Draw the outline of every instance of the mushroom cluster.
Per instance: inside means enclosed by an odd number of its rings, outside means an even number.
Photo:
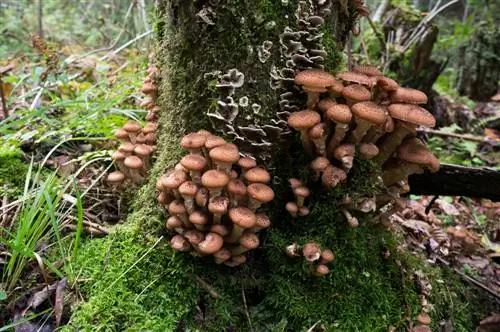
[[[171,246],[175,251],[188,252],[196,256],[213,255],[216,263],[234,267],[244,263],[246,259],[245,252],[257,248],[260,244],[258,232],[269,227],[271,223],[269,217],[261,211],[261,205],[274,200],[274,192],[267,184],[271,179],[270,174],[251,157],[241,157],[238,149],[234,144],[226,142],[223,138],[202,130],[195,133],[190,133],[182,138],[180,144],[183,149],[189,151],[172,170],[161,176],[157,181],[158,203],[167,208],[169,216],[165,227],[178,233],[171,238]]]
[[[293,218],[297,218],[298,216],[303,217],[308,215],[310,211],[305,205],[305,199],[310,195],[310,191],[300,180],[292,177],[289,181],[290,186],[293,191],[295,198],[295,202],[288,202],[286,205],[286,210]]]
[[[361,159],[373,159],[381,165],[383,182],[388,189],[386,193],[376,200],[378,206],[384,205],[408,190],[407,178],[410,174],[422,172],[426,168],[434,172],[439,169],[439,161],[416,136],[416,126],[434,127],[435,118],[426,110],[418,105],[427,103],[427,96],[419,90],[401,87],[397,82],[385,76],[375,67],[363,65],[354,66],[353,71],[340,73],[334,76],[322,70],[310,69],[299,72],[293,80],[307,93],[307,109],[290,114],[287,125],[300,132],[302,144],[306,153],[314,159],[311,164],[315,180],[320,181],[326,187],[331,188],[346,180],[356,155]],[[346,214],[352,226],[358,224]]]
[[[160,109],[156,104],[157,92],[158,90],[155,81],[159,77],[156,67],[150,67],[147,71],[147,75],[141,90],[146,96],[140,106],[150,110],[146,118],[147,122],[143,128],[138,122],[132,120],[128,121],[124,126],[115,132],[115,136],[121,143],[117,150],[113,153],[112,158],[119,170],[110,173],[107,178],[108,183],[116,187],[120,187],[127,178],[134,183],[139,184],[143,182],[150,167],[151,157],[156,148],[156,142],[157,120]]]
[[[286,255],[293,258],[303,256],[309,265],[311,273],[316,276],[324,276],[328,274],[330,270],[329,269],[328,264],[332,262],[335,257],[333,252],[329,249],[322,249],[318,243],[313,242],[309,242],[300,247],[296,242],[286,247],[285,251]]]

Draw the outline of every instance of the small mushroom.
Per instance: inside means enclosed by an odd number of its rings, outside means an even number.
[[[342,212],[347,220],[349,226],[353,228],[357,227],[359,226],[359,222],[357,218],[352,216],[350,213],[347,209],[341,209]]]
[[[245,175],[246,171],[257,166],[256,160],[250,157],[241,157],[238,161],[238,165],[239,165],[241,169],[241,173],[242,179]]]
[[[223,145],[227,143],[223,138],[215,135],[211,135],[206,137],[205,148],[209,150]]]
[[[320,264],[326,265],[327,264],[333,261],[335,257],[333,253],[330,249],[326,249],[321,251],[321,259]]]
[[[225,172],[217,170],[207,170],[202,176],[201,181],[203,186],[209,190],[210,198],[217,197],[215,196],[220,196],[222,190],[229,182],[230,178]]]
[[[252,250],[258,247],[260,243],[258,236],[255,233],[251,232],[244,232],[244,233],[239,239],[239,244],[238,246],[231,249],[231,254],[234,256],[240,255],[250,250]]]
[[[153,151],[150,146],[143,144],[138,144],[134,149],[134,154],[140,158],[143,163],[143,167],[145,172],[150,169],[150,162],[149,160],[151,155]]]
[[[352,168],[355,154],[355,145],[353,144],[342,144],[335,149],[334,155],[335,159],[339,160],[342,164],[343,169],[347,172]]]
[[[379,126],[373,126],[369,129],[367,133],[363,138],[363,142],[368,143],[373,143],[375,144],[384,134],[393,132],[394,130],[394,121],[391,116],[390,117],[387,111],[386,113],[385,122],[383,125]]]
[[[115,151],[112,156],[111,158],[115,163],[118,168],[126,177],[130,177],[128,170],[128,168],[124,165],[124,161],[127,156],[122,152],[120,151]]]
[[[347,178],[347,174],[341,169],[331,165],[329,165],[323,172],[321,179],[324,186],[331,188],[335,187],[340,183],[346,180]]]
[[[233,223],[233,227],[231,232],[229,236],[226,241],[229,243],[236,243],[243,233],[245,229],[249,229],[255,226],[256,222],[256,217],[253,211],[248,208],[244,207],[236,207],[238,208],[233,208],[229,210],[229,217]]]
[[[339,79],[350,84],[354,83],[366,86],[370,88],[375,85],[376,81],[375,79],[366,75],[361,73],[351,72],[343,72],[336,75],[337,79]]]
[[[390,99],[392,103],[400,103],[419,104],[423,104],[427,103],[428,99],[425,93],[421,91],[415,89],[400,87],[394,91],[390,92]]]
[[[254,216],[256,216],[256,222],[255,227],[254,227],[250,230],[253,232],[258,232],[264,229],[266,229],[270,227],[271,226],[271,222],[269,218],[266,214],[262,213],[258,213]]]
[[[123,130],[124,130],[128,133],[131,143],[135,144],[135,141],[137,136],[140,132],[142,128],[136,121],[130,120],[123,126]]]
[[[235,179],[231,179],[227,185],[227,191],[229,195],[230,205],[230,207],[235,207],[239,206],[240,202],[245,198],[246,192],[246,187],[242,180]]]
[[[367,65],[357,65],[353,67],[353,72],[359,73],[362,74],[369,76],[377,76],[377,77],[382,75],[382,72],[377,68],[373,66]]]
[[[240,158],[238,149],[235,144],[229,143],[225,144],[214,148],[209,151],[209,155],[215,165],[217,169],[225,172],[229,174],[231,170],[232,164],[237,162]]]
[[[321,177],[322,173],[330,163],[328,159],[324,157],[316,157],[311,163],[311,168],[314,172],[314,176],[313,177],[314,181],[318,181]]]
[[[356,128],[352,131],[348,141],[358,144],[363,138],[372,125],[379,126],[384,124],[386,116],[385,111],[383,108],[372,102],[368,101],[369,102],[361,102],[357,103],[352,106],[351,110],[354,116],[356,123]]]
[[[115,137],[119,140],[123,142],[126,142],[130,140],[129,133],[123,129],[117,129],[115,132]]]
[[[368,101],[371,99],[371,92],[366,88],[362,85],[358,84],[352,84],[345,87],[342,92],[343,97],[347,100],[347,105],[350,107],[356,103]]]
[[[251,183],[247,188],[247,193],[249,197],[248,209],[249,208],[254,211],[258,209],[262,204],[267,203],[274,199],[274,193],[272,189],[268,186],[264,184],[260,183]]]
[[[225,261],[224,264],[230,267],[235,267],[244,264],[246,261],[246,256],[244,255],[239,255],[237,256],[232,256],[230,260]]]
[[[188,217],[186,209],[182,201],[180,200],[174,200],[169,204],[168,209],[168,213],[172,216],[174,216],[180,219],[184,224],[186,228],[191,228],[191,225],[188,219]]]
[[[308,135],[308,130],[317,124],[321,122],[321,117],[317,112],[308,110],[296,112],[290,115],[287,122],[289,126],[301,132],[301,139],[305,150],[309,155],[313,155],[313,151],[311,142]]]
[[[264,168],[260,167],[256,167],[249,169],[246,171],[244,176],[246,180],[250,183],[267,183],[271,180],[271,176],[270,175]]]
[[[130,177],[134,183],[138,184],[144,181],[144,179],[141,173],[141,169],[142,170],[144,165],[142,161],[139,157],[131,155],[131,156],[126,157],[124,161],[124,165],[128,168]]]
[[[307,187],[303,186],[296,187],[293,191],[296,198],[297,205],[299,208],[304,206],[304,200],[310,195],[310,191]]]
[[[308,97],[307,104],[308,108],[313,108],[316,103],[318,102],[320,93],[327,91],[327,88],[335,84],[336,82],[335,78],[330,74],[324,71],[315,69],[300,71],[295,77],[294,81],[297,85],[301,85],[306,92]]]
[[[303,217],[309,215],[310,211],[309,208],[308,208],[304,206],[300,207],[299,206],[298,215],[298,216]]]
[[[208,255],[213,254],[221,249],[224,243],[223,239],[219,234],[213,233],[208,233],[203,241],[199,243],[198,248],[199,251],[203,254],[204,254]]]
[[[184,203],[188,212],[188,213],[192,213],[194,210],[194,199],[197,192],[198,188],[195,182],[191,181],[184,181],[178,188],[178,190],[180,194],[183,198],[184,199]]]
[[[205,235],[201,232],[200,231],[191,229],[191,230],[186,231],[183,235],[194,248],[197,249],[199,244],[205,239]]]
[[[306,260],[310,263],[312,263],[320,259],[321,255],[321,249],[320,245],[314,242],[309,242],[304,245],[302,249],[302,253]]]
[[[184,237],[180,235],[176,235],[171,238],[170,243],[171,246],[174,251],[183,252],[189,251],[190,247],[189,243]]]
[[[291,258],[300,256],[299,249],[299,245],[298,247],[297,243],[291,243],[293,244],[289,245],[285,248],[285,252],[288,257],[292,257]]]
[[[205,145],[207,138],[205,135],[196,133],[189,133],[182,138],[180,144],[182,148],[188,151],[192,154],[197,154],[201,155],[202,153],[202,149]]]
[[[426,325],[430,325],[432,321],[429,315],[424,312],[421,312],[417,317],[417,321],[419,324]]]
[[[120,188],[124,181],[125,181],[126,177],[124,173],[120,171],[115,171],[108,174],[107,178],[107,182],[115,188],[115,189]]]
[[[223,237],[227,236],[229,233],[229,231],[227,227],[221,224],[215,224],[210,227],[210,232],[219,234],[220,235]]]
[[[218,196],[211,199],[210,200],[208,205],[208,209],[213,215],[213,223],[216,224],[220,224],[222,216],[227,212],[229,204],[229,199],[226,197],[222,196]]]
[[[208,163],[206,158],[200,155],[196,154],[190,154],[183,157],[180,161],[181,165],[186,168],[190,172],[191,178],[194,182],[199,184],[201,181],[201,173],[206,167]]]
[[[320,264],[316,266],[314,272],[312,273],[316,276],[326,276],[329,272],[329,267],[323,264]]]
[[[209,192],[207,188],[203,187],[199,188],[195,196],[195,201],[197,205],[197,206],[202,208],[206,207],[209,199]]]
[[[309,137],[312,141],[316,149],[317,154],[321,156],[325,156],[326,154],[326,145],[327,127],[325,123],[319,123],[309,129],[308,132]]]
[[[181,198],[180,194],[178,190],[179,186],[187,180],[187,176],[184,172],[174,170],[176,171],[171,172],[167,175],[162,176],[160,179],[162,188],[168,192],[172,192],[178,200],[179,199]]]
[[[296,202],[288,202],[285,207],[287,211],[293,218],[297,218],[299,209],[298,204],[297,206]]]
[[[295,188],[302,185],[302,182],[298,179],[294,178],[290,178],[289,181],[289,183],[292,189],[296,189]]]
[[[379,151],[378,147],[373,143],[361,143],[359,146],[359,150],[360,158],[364,160],[368,160],[373,158],[378,155]]]
[[[167,220],[166,224],[166,228],[170,230],[175,230],[178,234],[182,235],[185,231],[184,227],[184,223],[180,219],[175,216],[170,216]]]
[[[229,249],[225,248],[221,248],[221,249],[213,254],[215,261],[216,264],[221,264],[228,260],[232,257],[231,252]]]
[[[335,124],[333,134],[327,145],[328,156],[333,156],[333,152],[336,147],[342,142],[349,127],[349,124],[352,118],[352,114],[348,106],[344,104],[337,104],[332,100],[329,97],[320,101],[318,105],[319,109],[323,112],[325,118],[329,120]]]

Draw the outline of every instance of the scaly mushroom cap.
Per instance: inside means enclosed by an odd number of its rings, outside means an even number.
[[[200,155],[190,154],[185,156],[180,160],[181,165],[185,167],[187,169],[191,171],[201,171],[207,166],[207,162],[206,158]]]
[[[335,104],[327,110],[325,114],[327,119],[334,122],[346,124],[350,123],[350,122],[352,118],[352,113],[350,109],[347,105],[343,104]]]
[[[342,182],[346,180],[347,176],[347,174],[341,169],[331,165],[330,165],[323,171],[322,178],[322,183],[326,186],[336,186],[337,184]]]
[[[269,202],[274,199],[274,193],[272,189],[268,186],[264,184],[260,183],[251,183],[247,188],[247,192],[249,196],[250,197],[255,200],[262,203],[266,203]]]
[[[227,227],[221,224],[215,224],[211,226],[210,231],[210,232],[218,234],[224,237],[229,234],[229,231]]]
[[[333,83],[328,89],[328,91],[332,92],[336,94],[341,94],[341,93],[343,90],[344,86],[342,82],[336,79],[335,79]]]
[[[135,149],[135,145],[133,143],[129,142],[125,142],[118,147],[118,151],[119,151],[127,155],[131,154],[134,150]]]
[[[129,135],[128,132],[122,129],[117,129],[115,132],[115,137],[119,140],[127,140],[129,139]]]
[[[195,196],[195,201],[197,205],[201,207],[205,207],[208,201],[209,197],[209,193],[207,188],[203,187],[201,188],[199,188]]]
[[[334,256],[333,252],[329,249],[326,249],[321,252],[321,256],[322,262],[327,263],[332,262],[334,260]]]
[[[199,231],[195,230],[188,230],[182,235],[193,245],[197,245],[201,243],[204,239],[205,237],[203,233]]]
[[[134,149],[134,154],[140,157],[145,157],[150,156],[153,151],[151,147],[145,144],[138,144],[140,145],[136,145]]]
[[[206,138],[204,135],[202,135],[195,133],[189,133],[182,138],[180,144],[182,148],[187,150],[192,149],[200,149],[205,146]]]
[[[227,185],[230,179],[228,175],[224,172],[217,170],[212,170],[209,170],[203,174],[201,179],[202,181],[203,186],[204,186],[210,189],[217,188],[221,188]]]
[[[115,171],[110,173],[109,173],[107,177],[107,182],[114,184],[116,183],[117,184],[123,182],[125,179],[125,174],[119,171]]]
[[[347,86],[346,86],[342,92],[342,94],[346,99],[351,100],[355,102],[369,101],[371,98],[371,92],[366,88],[362,85],[358,84],[352,84]]]
[[[119,151],[115,151],[112,156],[113,157],[111,157],[113,161],[123,161],[126,157],[126,156],[123,152]]]
[[[245,207],[237,207],[229,210],[229,216],[233,223],[237,225],[242,228],[248,229],[254,227],[256,223],[256,217],[254,213],[249,209]]]
[[[420,139],[416,138],[411,138],[404,141],[402,145],[398,149],[398,157],[403,160],[409,163],[424,165],[430,168],[432,172],[436,172],[439,170],[440,164],[439,160],[433,153],[429,151],[425,145]]]
[[[324,71],[315,69],[311,69],[309,70],[305,70],[300,72],[296,75],[294,80],[296,84],[304,86],[304,89],[311,90],[319,92],[323,92],[327,90],[325,89],[335,84],[335,78],[330,74]]]
[[[357,117],[376,125],[384,125],[386,116],[384,108],[383,108],[372,102],[368,101],[364,102],[360,102],[353,105],[351,109],[353,114]]]
[[[209,201],[208,208],[209,212],[213,213],[214,214],[222,214],[226,213],[229,205],[229,200],[227,197],[221,196],[217,196]]]
[[[423,104],[427,103],[428,99],[426,94],[421,91],[415,89],[400,87],[394,91],[390,93],[390,98],[391,102],[396,103],[404,103]]]
[[[198,190],[197,184],[192,181],[186,181],[179,185],[178,189],[180,194],[183,196],[195,197],[196,194]]]
[[[204,254],[212,254],[220,250],[222,247],[224,243],[223,239],[219,234],[213,233],[208,233],[203,241],[199,243],[198,248],[199,251]]]
[[[194,211],[189,216],[189,220],[192,224],[197,225],[205,225],[208,223],[208,219],[207,215],[203,212],[198,210]]]
[[[297,187],[302,185],[302,182],[298,179],[294,178],[290,178],[289,181],[289,183],[292,189],[293,189]]]
[[[355,67],[354,65],[353,71],[357,73],[362,74],[369,76],[381,76],[382,74],[382,72],[376,67],[368,65],[356,65]]]
[[[231,257],[231,252],[226,248],[221,248],[221,249],[213,254],[214,258],[221,262],[221,263],[226,261],[230,259]]]
[[[250,182],[251,183],[268,183],[271,179],[270,175],[264,168],[260,167],[255,167],[246,171],[244,176],[246,180]]]
[[[138,169],[142,168],[144,164],[143,163],[141,159],[138,157],[133,155],[131,156],[127,156],[129,157],[125,158],[124,163],[125,166],[131,169]]]
[[[375,144],[371,143],[361,143],[359,146],[359,150],[360,154],[363,159],[370,159],[378,155],[379,151],[378,147]]]
[[[430,325],[432,321],[429,315],[423,312],[421,312],[417,317],[417,322],[424,325]]]
[[[174,216],[170,216],[167,220],[166,224],[166,228],[170,230],[180,227],[183,227],[184,225],[183,223],[178,217]]]
[[[142,131],[144,134],[148,134],[151,133],[156,132],[157,128],[157,123],[155,122],[148,122],[145,126]]]
[[[139,132],[142,128],[136,121],[130,120],[123,126],[123,128],[122,129],[130,133],[135,133]]]
[[[171,246],[174,251],[184,251],[188,249],[189,248],[189,244],[187,240],[180,235],[175,235],[175,236],[171,238],[170,243]]]
[[[266,229],[270,227],[271,226],[271,222],[269,217],[266,214],[262,213],[258,213],[254,216],[256,216],[256,224],[255,226],[261,229]]]
[[[299,209],[298,205],[294,202],[288,202],[285,207],[288,212],[293,215],[297,213]]]
[[[381,76],[377,78],[377,86],[388,92],[397,90],[400,86],[399,85],[396,81],[388,77],[382,76]]]
[[[170,175],[164,176],[162,176],[161,181],[161,185],[166,189],[174,189],[178,188],[181,184],[187,180],[187,174],[181,171],[174,171],[169,174]]]
[[[311,163],[311,168],[315,171],[323,171],[330,163],[328,159],[324,157],[316,157]]]
[[[141,91],[145,94],[149,94],[153,93],[157,91],[157,87],[151,82],[148,82],[144,83],[141,89]]]
[[[206,137],[208,137],[212,135],[209,131],[202,129],[201,129],[196,132],[196,133],[200,135],[202,135]]]
[[[326,130],[326,124],[324,123],[319,123],[312,127],[308,130],[308,134],[311,139],[319,139],[325,136]]]
[[[345,82],[351,83],[355,83],[368,86],[370,87],[374,85],[375,83],[374,79],[366,75],[361,73],[349,72],[343,72],[336,75],[337,79],[339,79]]]
[[[287,122],[289,126],[297,130],[304,130],[312,127],[317,124],[321,122],[320,114],[314,111],[306,110],[302,110],[304,111],[295,112],[290,115]]]
[[[232,163],[236,163],[239,159],[239,153],[238,149],[235,144],[229,143],[225,144],[211,149],[209,153],[210,158],[215,162]]]
[[[319,259],[321,255],[321,249],[319,244],[312,242],[305,244],[302,251],[303,251],[303,255],[307,261],[312,262],[313,262]]]
[[[240,236],[239,242],[242,246],[250,250],[254,249],[258,247],[260,243],[258,236],[255,233],[246,231],[241,237]]]
[[[307,187],[303,186],[299,186],[293,190],[294,194],[295,195],[300,197],[304,197],[304,198],[309,196],[310,195],[310,191]]]
[[[221,146],[227,143],[223,138],[215,135],[211,135],[206,137],[205,147],[208,149],[212,149],[216,147]]]
[[[348,156],[354,156],[355,154],[355,145],[353,144],[342,144],[336,148],[334,152],[334,156],[337,160],[341,160],[343,157]]]
[[[325,113],[328,109],[337,104],[333,99],[329,98],[324,98],[319,101],[317,105],[318,109],[322,112]]]
[[[244,183],[240,180],[236,179],[231,179],[227,185],[227,188],[226,188],[228,192],[229,193],[233,195],[242,196],[246,194],[246,187]]]
[[[174,200],[169,204],[168,209],[168,211],[170,215],[176,215],[186,213],[186,209],[182,201],[180,200]]]
[[[238,165],[243,169],[249,169],[257,166],[256,160],[250,157],[241,157],[238,161]]]
[[[316,268],[315,270],[315,274],[318,276],[326,276],[329,272],[329,267],[323,264],[319,264]]]
[[[422,125],[428,127],[434,127],[436,123],[434,116],[429,112],[423,108],[416,105],[410,104],[392,104],[388,106],[389,114],[394,118],[417,125]]]

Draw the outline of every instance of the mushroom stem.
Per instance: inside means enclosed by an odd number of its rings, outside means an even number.
[[[130,168],[128,169],[130,177],[134,183],[139,184],[143,182],[144,181],[144,177],[141,174],[141,170],[139,169],[132,169]]]
[[[376,156],[376,161],[382,164],[395,152],[398,147],[407,136],[415,132],[415,127],[408,123],[400,122],[398,121],[393,132],[387,135],[382,143],[379,148],[379,153],[377,157]]]
[[[389,186],[397,182],[407,180],[408,176],[412,174],[421,173],[423,172],[423,166],[418,164],[408,163],[404,162],[400,162],[395,166],[385,170],[383,173],[382,177],[386,186]]]
[[[314,155],[314,149],[313,142],[312,144],[310,137],[309,139],[308,130],[306,129],[302,130],[300,130],[300,136],[302,143],[304,149],[307,154],[311,156]]]
[[[354,228],[358,226],[359,226],[359,222],[357,218],[352,216],[349,211],[345,209],[341,209],[342,212],[345,216],[350,227]]]
[[[310,109],[314,109],[319,100],[320,93],[318,92],[307,91],[307,108]]]
[[[231,243],[236,243],[238,240],[242,235],[245,229],[241,227],[236,224],[233,224],[233,226],[232,230],[230,234],[226,240],[226,242]]]
[[[349,137],[349,141],[353,143],[360,143],[363,138],[372,125],[373,124],[369,122],[358,117],[355,117],[356,124],[357,124],[356,128],[352,131]]]
[[[335,130],[327,145],[327,154],[329,158],[333,158],[335,149],[340,145],[344,138],[349,127],[349,125],[347,124],[337,123],[335,126]]]

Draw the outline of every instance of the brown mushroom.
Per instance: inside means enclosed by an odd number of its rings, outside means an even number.
[[[220,235],[223,237],[227,236],[229,233],[229,231],[227,227],[221,224],[215,224],[210,227],[210,232],[219,234]]]
[[[174,216],[180,219],[184,224],[186,228],[191,228],[191,223],[189,222],[187,212],[185,207],[182,201],[180,200],[174,200],[169,204],[168,209],[168,213],[172,216]]]
[[[194,210],[195,209],[194,204],[194,199],[198,189],[197,184],[192,181],[184,181],[178,188],[179,193],[183,197],[185,206],[187,210],[187,212],[191,214]]]
[[[230,207],[235,207],[239,206],[240,202],[245,198],[246,192],[246,187],[242,180],[235,179],[231,179],[227,185],[227,191],[229,195],[230,205]]]
[[[199,243],[198,248],[199,251],[203,254],[210,255],[208,254],[213,254],[221,249],[224,243],[223,239],[219,234],[213,233],[208,233],[203,241]]]
[[[205,148],[209,150],[210,150],[219,146],[221,146],[227,143],[223,138],[215,135],[208,135],[210,136],[206,136]]]
[[[426,325],[430,325],[432,321],[429,315],[424,312],[421,312],[417,317],[417,322],[420,324]]]
[[[295,112],[290,115],[288,119],[288,125],[293,128],[301,132],[301,138],[305,151],[310,155],[314,154],[313,153],[312,145],[307,132],[312,127],[321,122],[321,117],[317,112],[308,110],[303,111]]]
[[[134,154],[140,158],[143,163],[143,168],[145,171],[149,170],[150,166],[150,162],[149,160],[151,155],[153,151],[151,147],[147,145],[143,144],[140,144],[134,147]]]
[[[195,133],[189,133],[182,138],[180,144],[182,148],[188,151],[192,154],[202,154],[202,149],[205,145],[207,139],[204,135]]]
[[[130,120],[121,128],[126,131],[128,133],[131,143],[135,144],[136,138],[137,136],[140,132],[142,128],[136,121]]]
[[[210,198],[217,197],[215,196],[220,196],[222,190],[229,182],[230,178],[225,172],[217,170],[212,169],[205,172],[202,176],[201,181],[204,187],[208,189],[210,194]]]
[[[181,198],[180,194],[178,190],[179,186],[187,180],[187,174],[181,171],[174,170],[160,178],[162,188],[168,192],[169,192],[173,193],[176,198],[179,199]]]
[[[262,213],[258,213],[254,216],[256,216],[256,222],[255,227],[254,227],[250,230],[253,232],[258,232],[264,229],[266,229],[270,227],[271,226],[271,222],[269,218],[266,214]]]
[[[330,139],[327,145],[327,155],[332,158],[334,149],[342,142],[349,127],[349,124],[352,118],[352,114],[348,106],[344,104],[337,104],[332,101],[333,100],[325,99],[319,102],[319,108],[324,112],[325,118],[329,120],[335,124],[333,134]]]
[[[303,206],[304,206],[304,200],[310,195],[310,191],[307,187],[303,186],[296,187],[293,191],[296,198],[297,205],[299,208]]]
[[[238,165],[240,166],[241,170],[241,177],[243,178],[245,175],[246,171],[257,166],[256,160],[250,157],[241,157],[238,161]]]
[[[348,83],[354,83],[362,85],[364,85],[371,88],[375,83],[376,81],[372,78],[366,75],[361,73],[349,72],[342,72],[338,74],[337,73],[336,78]]]
[[[135,146],[136,145],[130,142],[124,142],[118,147],[117,151],[122,153],[127,157],[131,155],[133,153]]]
[[[368,89],[363,86],[359,84],[352,84],[347,86],[343,89],[342,94],[346,100],[348,106],[350,107],[356,103],[368,101],[371,99],[371,93]]]
[[[249,208],[243,207],[236,207],[238,208],[233,208],[229,210],[229,217],[233,223],[233,227],[231,232],[227,240],[228,243],[236,243],[243,233],[245,229],[249,229],[255,226],[256,222],[256,217],[254,213]]]
[[[373,126],[371,127],[363,138],[363,142],[368,143],[377,143],[377,142],[384,134],[393,132],[394,130],[394,125],[395,127],[394,121],[387,111],[386,113],[385,122],[383,125],[377,126]]]
[[[355,145],[353,144],[342,144],[335,149],[334,155],[335,159],[336,159],[342,163],[342,166],[345,172],[347,172],[352,168],[355,154]]]
[[[308,208],[304,206],[300,206],[298,212],[298,216],[303,217],[309,215],[310,211],[309,208]]]
[[[335,187],[340,183],[346,180],[347,178],[347,174],[341,169],[331,165],[329,165],[323,172],[321,179],[324,186],[331,188]]]
[[[327,127],[325,123],[319,123],[309,129],[308,131],[308,135],[314,144],[317,155],[324,156],[326,155],[326,145]]]
[[[357,218],[352,216],[350,213],[347,209],[341,209],[342,212],[347,220],[349,226],[353,228],[357,227],[359,226],[359,222]]]
[[[209,192],[207,188],[203,187],[199,188],[195,196],[195,201],[197,205],[198,206],[203,208],[206,207],[209,199]]]
[[[205,239],[205,235],[201,232],[197,230],[192,229],[187,231],[183,234],[183,235],[193,247],[193,248],[197,249],[198,245]]]
[[[134,183],[138,184],[144,181],[144,178],[141,173],[144,165],[142,161],[139,157],[131,155],[125,158],[124,163],[125,167],[127,167],[129,172],[130,177]]]
[[[120,188],[124,181],[125,181],[126,177],[124,173],[120,171],[115,171],[110,173],[109,173],[107,177],[107,182],[115,188]]]
[[[295,202],[288,202],[285,207],[287,211],[293,218],[297,218],[298,214],[299,207],[298,206]]]
[[[320,264],[326,265],[327,264],[333,261],[335,256],[334,256],[333,252],[329,249],[324,249],[326,250],[322,250],[321,255],[321,259]]]
[[[382,74],[382,72],[377,68],[373,66],[369,65],[357,65],[353,67],[353,72],[359,73],[362,74],[369,76],[381,76]]]
[[[227,212],[229,204],[229,199],[226,197],[222,196],[218,196],[210,199],[208,206],[208,210],[213,214],[213,223],[216,224],[220,224],[222,216]]]
[[[320,245],[314,242],[309,242],[304,245],[302,249],[302,253],[306,260],[310,263],[317,261],[321,256],[321,249]]]
[[[254,211],[258,209],[262,204],[267,203],[274,199],[274,193],[272,189],[268,186],[264,184],[260,183],[251,183],[247,188],[247,193],[249,197],[248,209],[249,208]]]
[[[289,245],[285,248],[285,252],[287,256],[292,258],[300,256],[299,249],[299,245],[298,247],[297,243],[291,243],[293,244]]]
[[[176,235],[171,238],[170,243],[171,246],[174,251],[182,252],[189,251],[190,247],[190,246],[187,240],[180,235]]]
[[[229,174],[231,170],[232,164],[237,162],[239,159],[239,151],[235,144],[229,143],[225,144],[214,148],[209,151],[209,155],[215,165],[217,169],[225,172]]]
[[[129,133],[123,129],[117,129],[115,132],[115,137],[119,140],[125,142],[129,141],[130,140]]]
[[[314,177],[314,181],[318,181],[320,178],[322,173],[330,163],[328,159],[324,157],[316,157],[311,163],[311,169],[313,170],[314,174],[313,179]]]
[[[384,125],[386,116],[384,108],[383,108],[372,102],[369,101],[365,102],[361,102],[357,103],[352,106],[351,110],[354,116],[356,123],[356,128],[350,133],[349,141],[356,144],[360,142],[363,138],[372,125],[379,126]]]
[[[400,87],[390,93],[390,99],[392,103],[400,103],[419,104],[423,104],[427,103],[428,99],[425,93],[421,91],[415,89]]]
[[[316,266],[313,273],[316,276],[325,276],[329,273],[329,269],[326,265],[322,264],[320,264]]]
[[[221,264],[226,261],[227,261],[232,257],[231,252],[229,249],[225,248],[221,248],[221,249],[213,254],[215,261],[216,264]]]
[[[336,82],[335,78],[330,74],[324,71],[315,69],[311,69],[309,70],[305,70],[300,72],[295,76],[294,80],[297,85],[301,85],[306,92],[308,97],[307,104],[308,107],[311,108],[318,102],[320,93],[327,91],[327,88],[335,84]]]
[[[201,183],[201,174],[206,167],[208,163],[206,158],[200,155],[196,154],[190,154],[183,157],[180,161],[181,165],[189,170],[193,182],[197,183]]]
[[[124,161],[127,156],[122,152],[120,151],[115,151],[112,156],[111,158],[115,163],[117,167],[126,177],[130,177],[127,166],[125,168]]]
[[[258,247],[260,243],[258,236],[255,233],[246,231],[243,234],[239,239],[239,245],[231,249],[231,254],[234,256],[240,255],[250,250],[252,250]]]
[[[289,183],[292,189],[293,189],[297,187],[302,185],[302,182],[298,179],[294,178],[290,178],[289,181]]]
[[[175,216],[170,216],[167,220],[166,224],[166,228],[170,230],[174,230],[179,234],[183,235],[185,231],[184,227],[184,223],[180,219]]]
[[[246,256],[244,255],[237,255],[239,256],[235,256],[231,257],[231,259],[224,262],[224,264],[230,267],[235,267],[244,264],[246,261]]]
[[[378,147],[373,143],[361,143],[359,146],[359,152],[360,158],[364,160],[368,160],[373,158],[378,155],[379,151]]]
[[[264,168],[260,167],[256,167],[249,169],[246,171],[244,176],[246,180],[250,183],[267,183],[271,180],[271,176],[270,175]]]

